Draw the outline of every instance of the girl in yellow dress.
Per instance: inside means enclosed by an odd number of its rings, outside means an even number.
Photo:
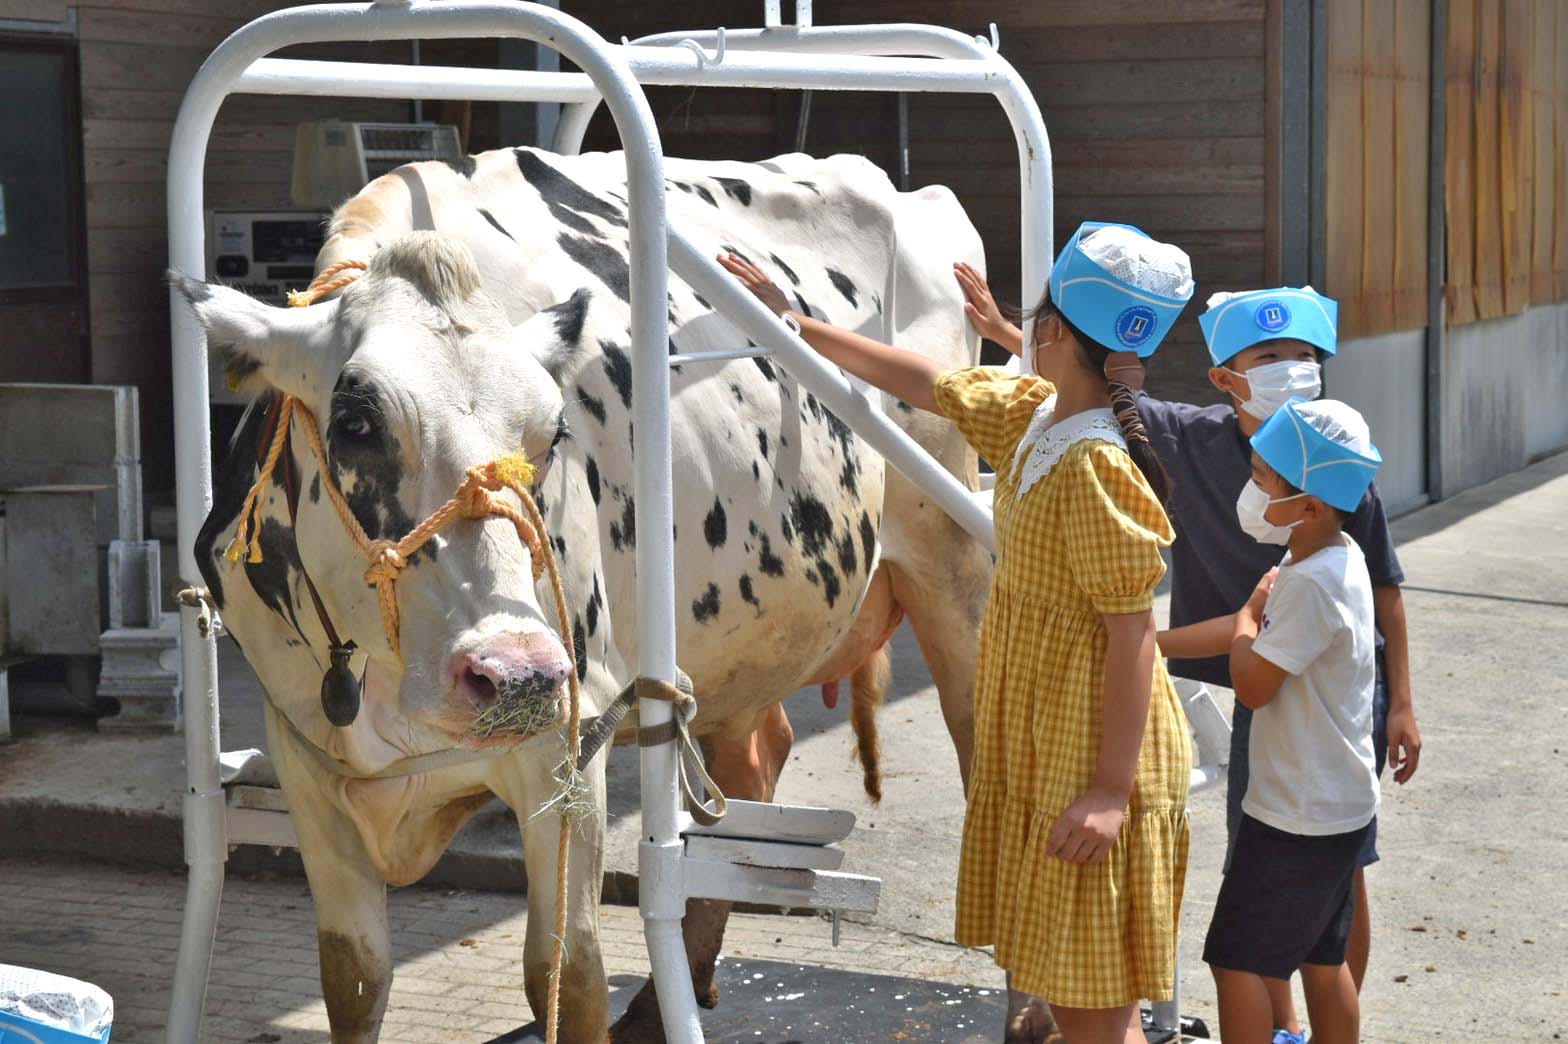
[[[1184,716],[1156,650],[1152,594],[1165,569],[1159,552],[1175,537],[1161,504],[1168,483],[1136,414],[1131,391],[1114,376],[1153,353],[1193,290],[1186,254],[1127,226],[1085,223],[1059,256],[1034,321],[1034,339],[1021,376],[983,367],[942,373],[931,360],[800,315],[760,268],[733,254],[719,260],[766,304],[799,324],[804,340],[838,366],[908,403],[949,417],[996,472],[997,572],[982,629],[975,718],[976,740],[959,872],[955,937],[966,946],[991,945],[1014,990],[1043,997],[1070,1044],[1130,1044],[1143,1041],[1137,1001],[1171,997],[1175,971],[1175,943],[1188,846],[1186,802],[1191,756]],[[1006,1040],[1035,1040],[1045,1029],[1010,1018]]]

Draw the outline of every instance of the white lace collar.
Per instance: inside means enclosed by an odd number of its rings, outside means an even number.
[[[1012,466],[1017,479],[1015,501],[1023,496],[1035,484],[1049,474],[1068,449],[1077,442],[1089,439],[1105,441],[1126,450],[1127,446],[1120,425],[1110,408],[1089,409],[1072,415],[1056,423],[1054,417],[1056,398],[1053,394],[1038,406],[1016,451]]]

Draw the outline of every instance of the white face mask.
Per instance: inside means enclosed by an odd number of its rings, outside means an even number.
[[[1239,524],[1245,533],[1261,543],[1280,545],[1288,544],[1291,531],[1304,520],[1299,520],[1287,526],[1274,525],[1266,520],[1265,513],[1272,504],[1293,500],[1306,495],[1305,493],[1273,499],[1253,480],[1249,479],[1238,498],[1236,509]]]
[[[1317,398],[1322,391],[1320,363],[1297,360],[1285,360],[1256,367],[1243,373],[1226,368],[1229,373],[1247,380],[1252,397],[1242,402],[1240,407],[1259,420],[1267,420],[1294,396],[1310,401]]]

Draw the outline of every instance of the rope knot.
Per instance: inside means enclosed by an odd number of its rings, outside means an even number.
[[[384,582],[394,582],[407,563],[394,542],[384,539],[372,541],[368,549],[370,564],[365,575],[366,582],[379,585]]]

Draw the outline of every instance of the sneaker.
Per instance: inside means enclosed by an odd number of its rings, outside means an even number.
[[[1305,1032],[1298,1034],[1282,1029],[1275,1029],[1271,1044],[1307,1044],[1307,1038]]]

